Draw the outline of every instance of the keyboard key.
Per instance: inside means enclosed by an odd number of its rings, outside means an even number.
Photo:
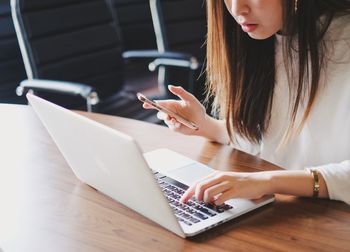
[[[197,223],[201,221],[197,219],[192,217],[190,220],[192,223]]]
[[[224,204],[223,208],[225,209],[223,210],[228,210],[233,208],[233,206],[226,204]]]
[[[212,217],[216,215],[216,213],[212,211],[211,211],[208,209],[204,207],[197,205],[199,206],[197,206],[194,208],[205,214]]]
[[[233,207],[227,204],[222,204],[224,205],[217,206],[213,204],[204,204],[204,206],[215,211],[219,213],[221,213],[225,211],[233,208]]]
[[[178,217],[177,216],[178,221],[182,222],[189,226],[193,225],[192,224],[192,223],[188,221],[183,219],[184,218]]]
[[[217,206],[213,204],[201,204],[204,206],[218,213],[220,213],[224,212],[224,208],[223,210],[220,206]]]
[[[208,218],[208,217],[204,215],[199,212],[195,212],[194,215],[194,216],[198,217],[203,220],[209,219]]]

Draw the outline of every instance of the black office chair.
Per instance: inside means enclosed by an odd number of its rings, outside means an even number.
[[[163,42],[159,42],[164,36],[165,40],[166,33],[161,35],[157,34],[158,30],[153,28],[153,23],[158,24],[158,20],[163,25],[162,19],[163,15],[158,8],[159,13],[153,15],[154,11],[151,12],[152,1],[146,0],[108,0],[111,4],[120,24],[122,34],[128,48],[129,49],[144,49],[157,48],[158,53],[171,55],[169,57],[157,58],[149,64],[149,69],[152,71],[158,71],[158,88],[159,92],[163,98],[171,97],[166,87],[169,84],[184,84],[181,82],[169,82],[166,77],[168,70],[175,73],[181,72],[193,79],[194,73],[199,67],[197,58],[193,56],[192,52],[189,50],[185,51],[183,50],[179,51],[176,47],[170,49],[167,45],[163,45]],[[174,7],[171,11],[176,15],[180,15],[182,5],[181,1],[173,1],[162,0],[162,5],[166,6],[170,3]],[[188,80],[186,80],[184,87],[192,93],[192,85],[188,85]],[[185,28],[180,23],[179,30]],[[193,0],[185,0],[191,3],[186,6],[190,6]],[[139,43],[139,37],[142,37],[142,43]],[[190,30],[191,34],[196,33],[196,31]],[[189,14],[193,12],[184,10]],[[187,35],[188,30],[183,30]],[[157,8],[161,5],[158,3]],[[182,35],[178,33],[176,34],[182,36]]]
[[[0,103],[9,103],[24,104],[26,100],[22,97],[18,97],[15,91],[17,86],[20,81],[26,78],[26,75],[15,31],[12,20],[10,4],[9,0],[0,0]]]
[[[40,91],[40,95],[48,97],[56,102],[57,96],[53,97],[42,91],[81,96],[86,102],[88,111],[93,111],[151,121],[158,121],[155,117],[155,112],[143,110],[140,103],[136,100],[135,92],[131,92],[125,89],[123,78],[125,64],[124,60],[136,58],[165,58],[169,56],[176,58],[176,54],[170,53],[166,54],[155,51],[135,51],[123,52],[122,40],[118,30],[117,23],[113,20],[111,12],[105,0],[11,0],[12,13],[26,69],[28,80],[22,82],[18,89],[18,93],[22,94],[29,90]],[[83,101],[76,99],[66,99],[65,106],[71,108],[77,107]],[[59,95],[59,102],[64,99]]]
[[[176,51],[190,55],[197,61],[196,67],[190,67],[190,71],[185,71],[181,69],[168,68],[169,62],[167,59],[156,59],[150,63],[156,69],[160,68],[159,75],[163,75],[160,79],[164,80],[164,85],[171,84],[182,84],[200,100],[204,100],[205,82],[205,76],[202,72],[206,51],[205,43],[207,28],[205,2],[204,0],[149,0],[152,20],[156,37],[158,52]]]

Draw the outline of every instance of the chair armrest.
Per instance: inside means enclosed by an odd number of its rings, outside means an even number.
[[[174,59],[191,60],[191,58],[195,58],[193,56],[189,54],[176,52],[170,51],[164,52],[160,52],[156,50],[137,50],[133,51],[125,51],[121,56],[125,59],[133,59],[137,58],[142,59],[154,59],[159,58]]]
[[[85,98],[88,97],[91,92],[93,92],[93,88],[87,85],[83,84],[70,82],[50,80],[37,79],[33,79],[31,80],[27,79],[27,80],[22,81],[16,90],[17,95],[20,96],[30,89],[38,91],[43,91],[73,95],[79,95]]]
[[[198,69],[200,65],[196,58],[194,58],[190,60],[170,59],[162,58],[158,58],[153,61],[149,63],[148,67],[150,71],[154,71],[160,67],[163,66],[179,67],[183,68],[187,68],[191,70],[196,70]]]
[[[159,52],[156,50],[139,50],[135,51],[127,51],[122,54],[123,59],[136,59],[134,58],[142,59],[146,59],[150,58],[155,59],[149,65],[149,71],[155,71],[158,67],[162,66],[166,66],[177,67],[187,68],[191,70],[197,70],[200,65],[196,57],[188,54],[170,51],[164,52]]]
[[[65,94],[70,95],[79,95],[87,101],[88,109],[90,111],[89,107],[99,104],[99,98],[97,93],[94,88],[88,85],[84,84],[71,82],[61,81],[50,80],[36,79],[30,79],[32,80],[27,79],[27,80],[22,81],[16,89],[16,95],[21,96],[30,90],[35,91],[44,91],[48,92]]]

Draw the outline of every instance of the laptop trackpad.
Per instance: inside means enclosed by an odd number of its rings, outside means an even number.
[[[172,178],[184,184],[189,185],[202,178],[211,174],[214,170],[209,167],[199,163],[192,163],[192,164],[175,169],[167,172],[166,176],[167,175]]]

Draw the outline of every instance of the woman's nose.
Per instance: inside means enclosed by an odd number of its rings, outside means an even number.
[[[249,12],[249,6],[245,0],[232,0],[231,2],[230,11],[234,17],[239,18],[239,17],[247,15]]]

